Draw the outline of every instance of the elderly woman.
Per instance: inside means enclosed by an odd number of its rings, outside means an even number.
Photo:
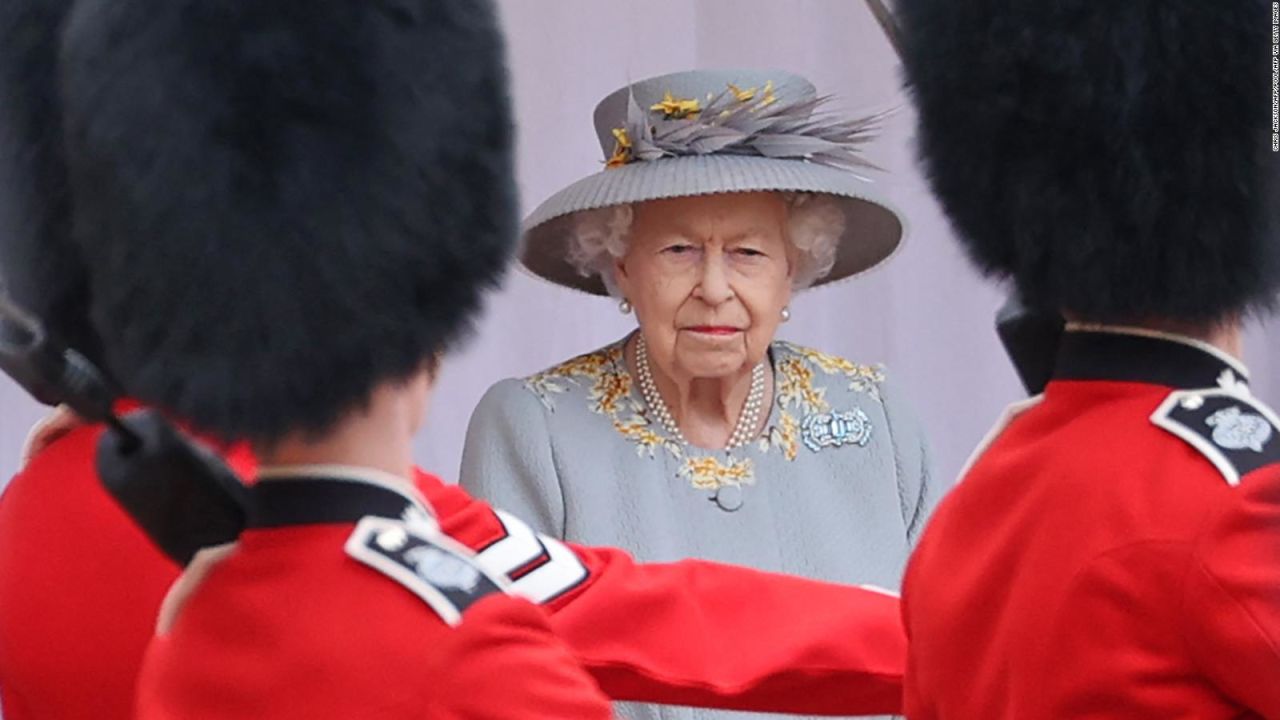
[[[503,380],[490,389],[471,418],[461,476],[467,489],[535,523],[540,531],[572,541],[619,545],[650,561],[709,558],[831,581],[895,587],[932,500],[924,442],[883,370],[774,339],[794,291],[852,276],[885,260],[901,241],[902,222],[851,169],[861,164],[854,151],[876,120],[841,121],[819,111],[813,88],[801,78],[777,73],[699,71],[654,78],[615,92],[596,108],[596,126],[609,158],[606,169],[565,189],[536,210],[528,222],[523,262],[534,273],[561,285],[618,298],[623,313],[634,312],[640,328],[619,341],[521,380]],[[719,718],[718,712],[632,706],[621,711],[630,718]]]

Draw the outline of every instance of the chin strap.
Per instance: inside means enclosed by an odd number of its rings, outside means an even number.
[[[183,566],[202,548],[232,542],[244,528],[249,493],[223,460],[202,448],[155,411],[140,411],[121,418],[113,410],[119,398],[98,368],[80,353],[56,344],[36,317],[0,292],[0,368],[43,405],[64,406],[87,421],[107,424],[111,431],[101,434],[95,462],[101,481],[113,497],[164,553]]]
[[[1024,387],[1032,397],[1041,393],[1052,377],[1065,324],[1063,317],[1056,312],[1030,307],[1024,304],[1019,295],[1015,291],[996,313],[996,328],[997,334]]]

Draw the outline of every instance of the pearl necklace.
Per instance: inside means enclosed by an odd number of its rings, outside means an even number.
[[[725,448],[729,450],[744,446],[753,440],[757,434],[764,397],[767,362],[761,362],[752,369],[751,383],[745,403]],[[646,405],[670,436],[682,444],[688,444],[657,389],[652,373],[644,335],[639,335],[636,346],[636,361],[640,389]]]

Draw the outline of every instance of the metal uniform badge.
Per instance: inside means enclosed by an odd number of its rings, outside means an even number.
[[[809,415],[804,418],[801,429],[803,443],[815,453],[825,447],[839,447],[852,444],[866,447],[871,437],[872,427],[869,418],[861,409],[856,408],[850,411],[836,411]]]
[[[466,563],[457,557],[430,546],[414,547],[404,554],[404,560],[415,568],[418,576],[440,588],[460,591],[464,593],[469,593],[475,590],[482,578],[481,572],[473,566]]]
[[[466,609],[484,596],[507,591],[506,579],[486,573],[470,550],[436,530],[413,526],[401,521],[370,516],[362,519],[348,540],[345,548],[348,555],[394,580],[415,594],[434,610],[448,625],[455,626],[459,624]]]
[[[1280,418],[1268,407],[1247,393],[1247,387],[1226,377],[1222,387],[1199,390],[1180,390],[1172,392],[1150,417],[1153,423],[1183,440],[1198,451],[1216,467],[1228,484],[1237,486],[1244,476],[1260,468],[1280,462],[1280,442],[1276,442],[1276,429],[1280,427]]]
[[[1212,437],[1215,444],[1229,450],[1238,450],[1247,449],[1260,453],[1272,435],[1272,426],[1267,420],[1258,414],[1242,412],[1240,406],[1231,406],[1215,412],[1205,420],[1205,424],[1213,428]]]

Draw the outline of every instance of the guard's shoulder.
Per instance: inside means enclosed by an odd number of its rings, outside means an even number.
[[[1225,389],[1179,390],[1172,392],[1151,416],[1151,421],[1157,426],[1177,436],[1201,453],[1222,475],[1228,484],[1237,485],[1244,476],[1263,467],[1280,463],[1280,419],[1272,409],[1249,394],[1247,389],[1239,386]]]
[[[470,550],[437,530],[398,520],[369,516],[360,521],[345,545],[347,555],[378,571],[416,595],[430,607],[450,626],[459,625],[467,609],[486,596],[505,593],[505,582],[489,574],[475,560]]]
[[[206,579],[215,567],[232,555],[238,545],[234,542],[200,549],[193,557],[182,573],[169,589],[163,600],[157,618],[156,635],[164,635],[170,632],[186,604]]]

